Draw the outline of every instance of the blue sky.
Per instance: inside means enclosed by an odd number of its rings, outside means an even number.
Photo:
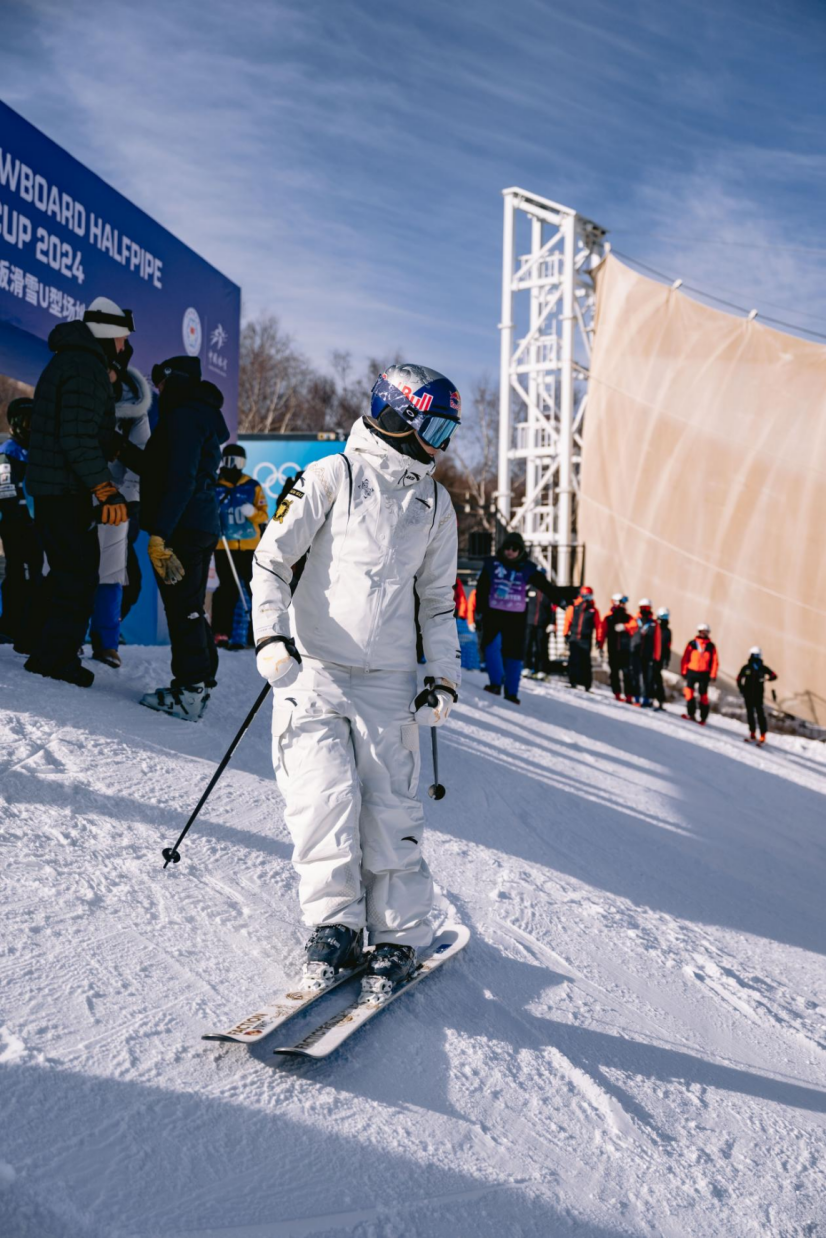
[[[574,207],[609,229],[614,248],[736,302],[826,333],[826,238],[820,229],[826,192],[826,2],[822,0],[583,0],[562,4],[552,0],[293,0],[107,1],[0,0],[0,92],[2,98],[242,285],[246,312],[273,311],[311,357],[323,366],[333,349],[350,349],[356,360],[402,351],[448,373],[461,384],[498,367],[502,187],[515,184]]]

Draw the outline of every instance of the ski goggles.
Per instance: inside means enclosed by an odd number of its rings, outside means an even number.
[[[427,445],[436,448],[446,449],[454,432],[460,424],[458,417],[449,417],[437,412],[430,412],[425,409],[418,408],[415,402],[432,403],[432,397],[425,393],[421,396],[410,396],[384,378],[379,378],[373,390],[373,396],[380,399],[404,419]]]
[[[246,458],[243,456],[231,455],[225,455],[222,459],[222,467],[229,469],[235,469],[242,470],[246,462]]]

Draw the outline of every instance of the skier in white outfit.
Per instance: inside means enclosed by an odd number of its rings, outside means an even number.
[[[360,961],[365,928],[374,947],[367,973],[389,988],[415,969],[415,952],[431,942],[432,879],[422,853],[424,813],[416,794],[420,766],[418,727],[444,724],[457,697],[461,659],[452,599],[457,565],[457,519],[448,492],[432,478],[437,451],[446,448],[460,421],[460,395],[447,378],[425,366],[393,365],[374,385],[370,413],[354,425],[343,453],[312,463],[283,498],[254,555],[253,618],[258,670],[274,686],[273,755],[278,784],[284,796],[304,921],[315,928],[306,946],[306,973],[319,985]],[[417,694],[416,600],[426,666],[425,688]],[[292,597],[293,570],[306,553],[306,562]]]

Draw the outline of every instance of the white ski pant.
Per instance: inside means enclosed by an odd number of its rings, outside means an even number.
[[[285,819],[294,844],[293,861],[299,877],[299,898],[306,925],[341,923],[358,929],[366,926],[371,942],[398,942],[421,948],[430,944],[433,932],[428,920],[433,898],[432,878],[421,853],[425,814],[416,794],[420,767],[418,727],[409,708],[416,691],[416,672],[360,670],[305,657],[297,678],[289,687],[274,686],[273,757],[278,785],[286,802]]]

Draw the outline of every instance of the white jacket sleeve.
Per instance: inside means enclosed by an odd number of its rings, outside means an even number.
[[[437,485],[436,492],[437,509],[434,520],[434,529],[421,567],[417,575],[416,588],[419,598],[419,624],[421,628],[427,675],[447,679],[458,686],[461,678],[461,655],[456,622],[454,616],[454,589],[457,573],[458,543],[457,518],[449,494],[442,485]]]
[[[266,528],[253,556],[252,590],[254,639],[256,644],[270,635],[291,636],[288,612],[291,601],[292,567],[309,549],[318,530],[322,527],[339,490],[346,467],[342,456],[334,455],[312,463],[278,509]]]

